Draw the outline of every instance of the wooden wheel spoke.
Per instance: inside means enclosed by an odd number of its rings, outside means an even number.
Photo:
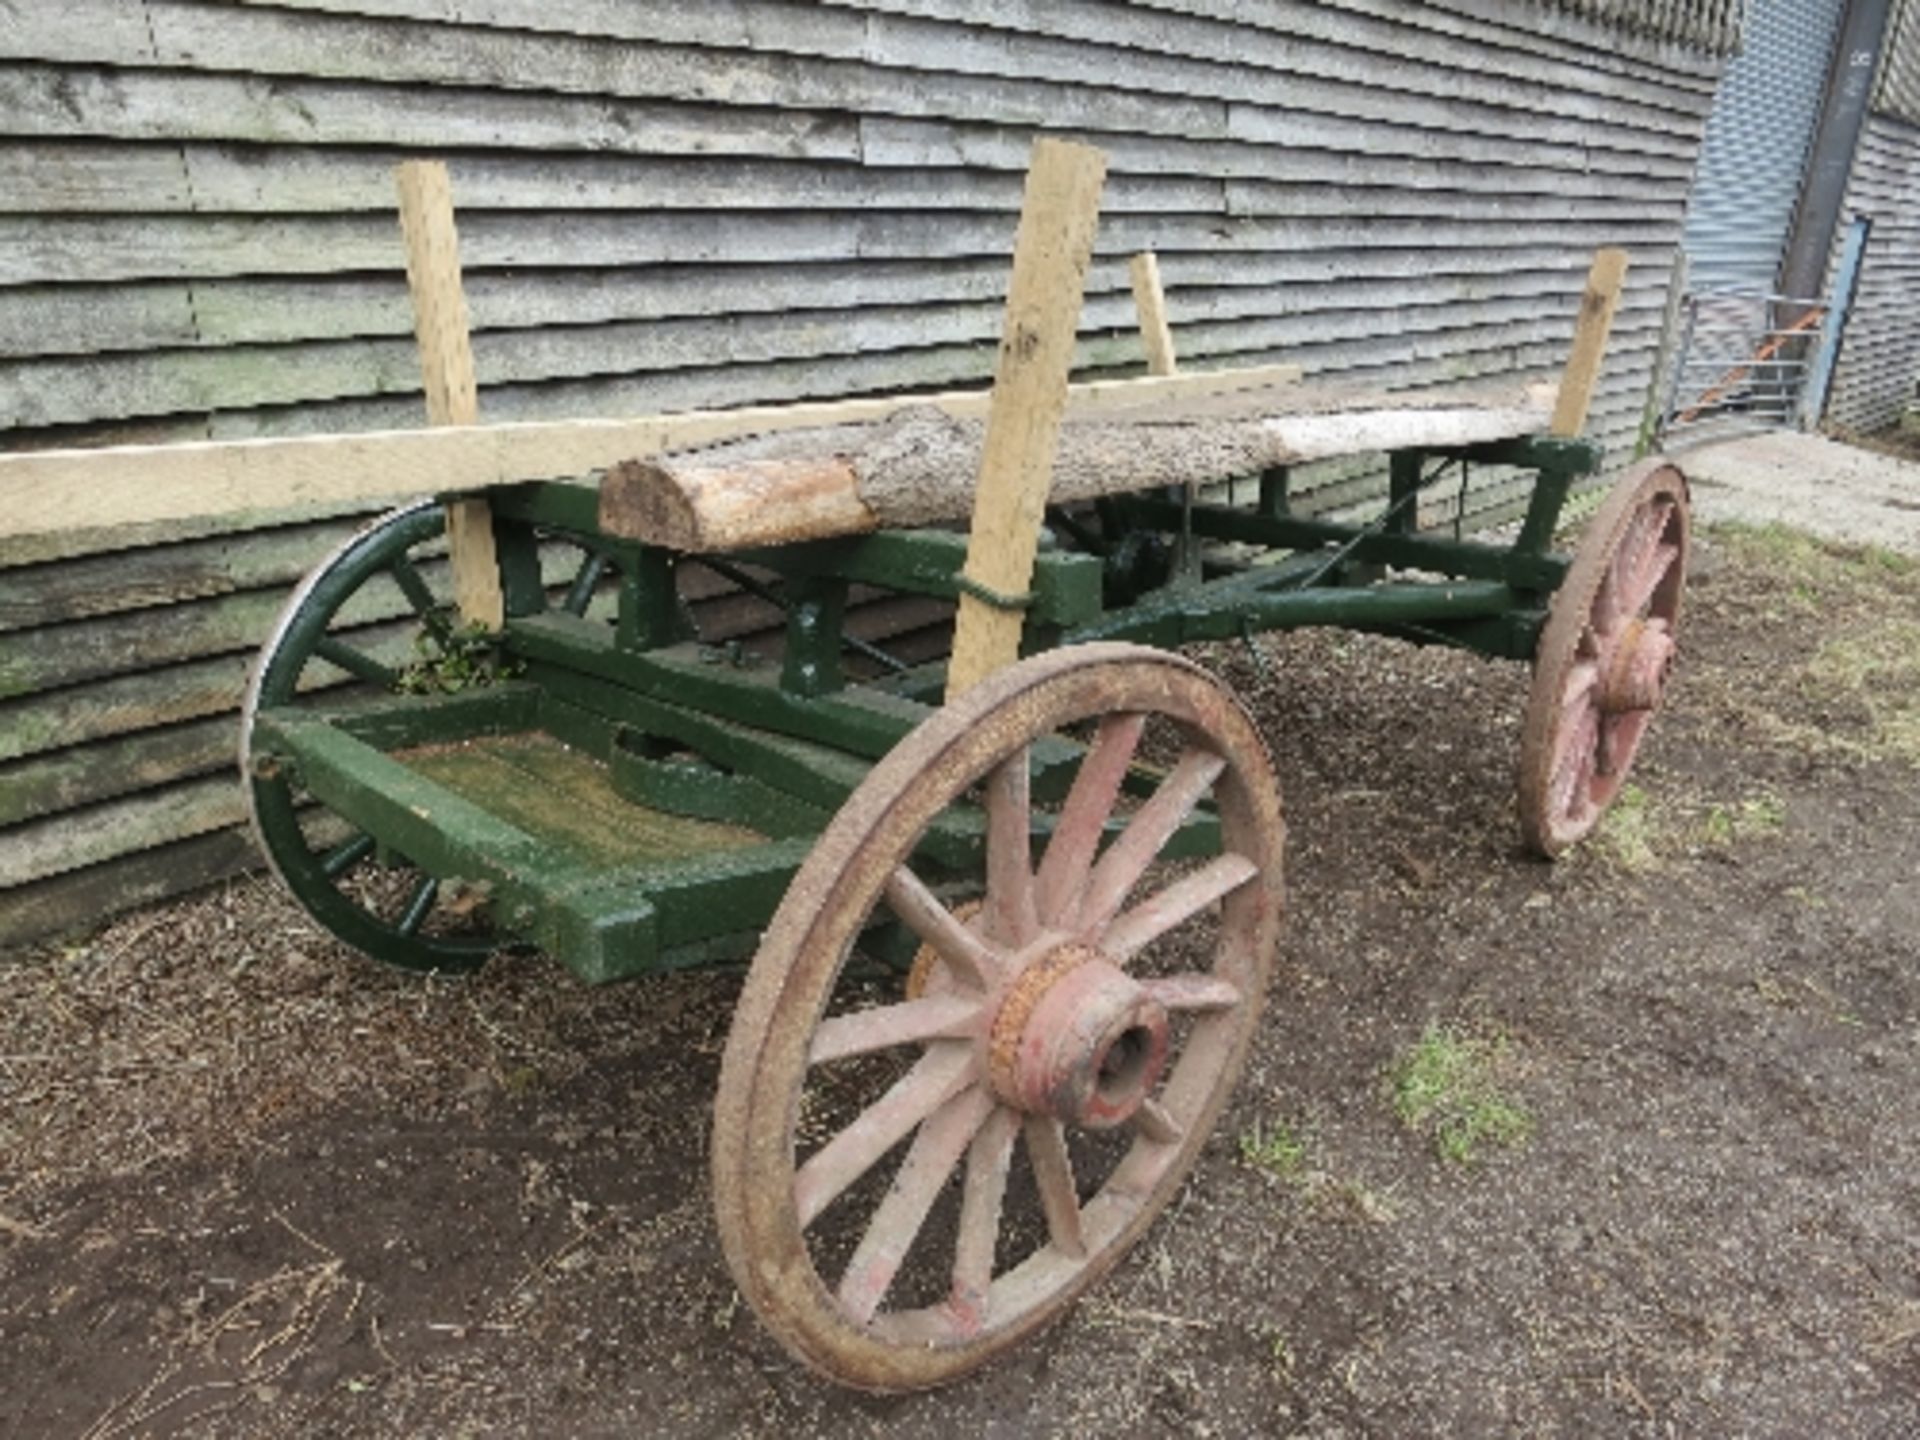
[[[1594,692],[1600,677],[1600,668],[1596,661],[1584,660],[1577,663],[1569,670],[1562,698],[1562,709],[1569,718],[1592,706]]]
[[[416,934],[434,905],[439,889],[439,881],[431,876],[424,876],[412,892],[396,928],[401,935],[410,937]]]
[[[1053,1245],[1063,1254],[1072,1259],[1083,1259],[1087,1253],[1075,1180],[1062,1122],[1050,1115],[1029,1116],[1024,1123],[1024,1140]]]
[[[1184,1137],[1185,1132],[1169,1111],[1161,1104],[1150,1099],[1143,1101],[1134,1118],[1134,1128],[1142,1137],[1155,1144],[1172,1145],[1179,1143]]]
[[[956,1237],[950,1307],[965,1328],[976,1329],[984,1322],[1014,1142],[1021,1126],[1018,1112],[999,1106],[988,1118],[971,1140]]]
[[[1554,754],[1549,796],[1553,814],[1563,816],[1572,814],[1584,803],[1587,784],[1596,767],[1596,749],[1599,738],[1599,715],[1596,708],[1589,706],[1564,725]]]
[[[576,616],[583,615],[591,602],[593,593],[604,573],[607,565],[606,557],[598,551],[589,551],[576,574],[562,603],[563,611]]]
[[[373,836],[360,831],[326,852],[320,862],[321,871],[329,879],[337,879],[351,869],[374,850],[377,843]]]
[[[1035,881],[1036,906],[1040,922],[1051,925],[1066,922],[1091,869],[1101,840],[1142,733],[1146,716],[1136,713],[1104,717],[1082,763],[1053,830]]]
[[[1038,931],[1031,854],[1031,817],[1029,751],[1024,744],[993,771],[986,782],[987,851],[985,915],[988,933],[1007,946],[1017,948],[1028,943]]]
[[[1643,612],[1653,599],[1660,586],[1678,562],[1680,554],[1679,547],[1670,543],[1660,542],[1655,544],[1633,572],[1621,595],[1621,608],[1624,615],[1635,616]]]
[[[1239,1005],[1244,997],[1242,989],[1230,981],[1213,975],[1198,973],[1178,975],[1148,979],[1141,982],[1147,993],[1167,1011],[1209,1012],[1231,1009]]]
[[[942,994],[832,1017],[822,1022],[815,1031],[808,1063],[819,1064],[902,1045],[944,1038],[961,1038],[978,1028],[983,1004],[977,996]]]
[[[1622,598],[1634,570],[1646,531],[1646,514],[1641,512],[1633,515],[1620,535],[1613,551],[1606,559],[1594,597],[1594,618],[1596,626],[1604,633],[1610,633],[1619,617],[1624,613]]]
[[[971,1083],[972,1049],[965,1043],[940,1043],[932,1047],[880,1097],[800,1166],[794,1177],[794,1202],[803,1229],[898,1142],[951,1097]]]
[[[1099,948],[1115,961],[1125,961],[1147,945],[1255,877],[1258,866],[1244,856],[1230,854],[1218,856],[1198,870],[1169,885],[1120,914],[1099,937]]]
[[[1189,749],[1152,795],[1131,818],[1124,832],[1115,840],[1093,868],[1073,922],[1080,930],[1101,931],[1110,923],[1137,881],[1194,809],[1226,767],[1226,759],[1207,750]]]
[[[837,1294],[842,1307],[857,1323],[865,1324],[873,1317],[924,1223],[936,1198],[996,1103],[991,1094],[977,1085],[947,1101],[921,1125],[884,1199],[876,1210],[843,1275]]]
[[[438,637],[448,633],[449,627],[443,611],[420,572],[404,555],[393,557],[386,568],[400,588],[411,607]]]
[[[326,636],[318,640],[313,647],[314,653],[357,678],[387,688],[392,688],[396,679],[395,673],[390,667],[333,636]]]
[[[976,990],[984,989],[1001,968],[993,951],[928,890],[926,886],[905,865],[897,867],[885,886],[885,899],[898,918],[938,952],[958,981]]]

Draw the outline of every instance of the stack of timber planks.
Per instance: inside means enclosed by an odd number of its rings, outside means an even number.
[[[423,405],[390,172],[406,154],[442,154],[453,169],[483,414],[494,421],[620,414],[982,382],[991,370],[1023,170],[1037,132],[1078,134],[1108,152],[1109,176],[1077,357],[1083,373],[1141,365],[1125,258],[1157,250],[1182,367],[1297,361],[1313,374],[1386,387],[1548,371],[1563,355],[1587,258],[1602,243],[1626,246],[1633,261],[1589,430],[1624,456],[1638,428],[1689,178],[1720,60],[1520,1],[1068,0],[730,0],[646,6],[602,0],[288,0],[272,3],[66,0],[11,7],[0,22],[0,438],[8,448],[354,430],[419,424]],[[344,518],[271,512],[212,522],[6,543],[0,550],[0,945],[227,874],[245,860],[228,760],[244,667],[286,588],[344,529]],[[1372,472],[1338,464],[1301,475],[1301,490],[1327,509],[1357,505],[1377,491]],[[1514,489],[1496,476],[1468,498],[1469,524],[1512,506]]]

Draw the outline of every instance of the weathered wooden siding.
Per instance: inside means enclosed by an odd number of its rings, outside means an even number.
[[[421,412],[389,170],[406,154],[445,155],[456,178],[484,412],[495,419],[628,412],[979,380],[988,374],[1026,150],[1043,130],[1086,136],[1113,157],[1081,356],[1088,367],[1137,365],[1124,258],[1156,247],[1186,363],[1275,360],[1408,383],[1550,367],[1561,356],[1587,257],[1598,244],[1626,245],[1635,260],[1592,426],[1621,455],[1633,446],[1683,205],[1719,62],[1708,52],[1523,0],[1272,0],[712,0],[696,5],[594,0],[64,0],[0,7],[0,437],[9,446],[410,425]],[[211,878],[241,863],[226,756],[248,652],[291,581],[347,522],[279,515],[275,527],[72,537],[0,557],[0,943]],[[1674,11],[1723,29],[1731,0],[1688,6],[1602,5],[1629,19]],[[1334,470],[1323,503],[1353,502],[1369,482]],[[1471,502],[1483,517],[1513,499],[1496,483]]]
[[[1890,24],[1874,100],[1851,166],[1843,212],[1870,218],[1872,226],[1825,413],[1828,422],[1867,432],[1895,423],[1914,400],[1920,380],[1920,134],[1920,2],[1902,0]]]

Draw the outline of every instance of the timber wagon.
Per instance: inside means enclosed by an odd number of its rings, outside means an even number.
[[[969,1371],[1053,1319],[1129,1249],[1194,1166],[1254,1041],[1282,916],[1280,798],[1265,742],[1240,701],[1177,647],[1291,627],[1341,625],[1533,664],[1517,790],[1524,843],[1548,856],[1579,839],[1617,793],[1670,676],[1689,537],[1685,481],[1659,459],[1626,470],[1569,557],[1551,548],[1564,501],[1601,458],[1579,435],[1622,261],[1602,254],[1559,387],[1368,396],[1303,384],[1279,369],[1179,374],[1161,328],[1151,262],[1136,268],[1154,377],[1071,387],[1066,380],[1099,175],[1080,147],[1043,144],[1030,177],[994,390],[662,426],[653,445],[581,478],[498,484],[397,510],[359,533],[297,588],[259,659],[245,702],[241,764],[260,846],[290,892],[331,933],[388,964],[421,971],[469,970],[502,945],[539,946],[590,982],[747,961],[712,1119],[712,1182],[723,1250],[740,1292],[787,1349],[836,1380],[869,1389],[924,1388]],[[1468,539],[1422,523],[1436,495],[1482,465],[1531,477],[1524,517],[1505,543]],[[1304,514],[1291,502],[1290,466],[1356,453],[1384,460],[1386,501],[1365,521]],[[959,610],[948,659],[897,656],[854,623],[874,600]],[[779,607],[779,641],[759,654],[700,634],[688,600],[724,586]]]

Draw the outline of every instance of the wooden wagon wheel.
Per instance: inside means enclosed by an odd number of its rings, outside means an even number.
[[[338,703],[343,680],[380,692],[394,690],[405,664],[416,656],[403,626],[382,637],[377,618],[397,612],[434,641],[444,642],[457,624],[443,551],[446,531],[443,506],[430,500],[389,512],[366,525],[312,570],[288,598],[251,672],[241,711],[239,758],[254,836],[270,867],[307,912],[330,933],[383,962],[410,970],[465,970],[477,967],[500,942],[482,913],[461,915],[458,901],[442,895],[439,884],[299,792],[287,777],[256,765],[255,722],[262,709]],[[590,552],[562,603],[578,612],[590,599],[602,565]]]
[[[1676,466],[1657,458],[1639,463],[1618,482],[1584,534],[1540,637],[1523,731],[1519,786],[1520,815],[1525,843],[1540,855],[1552,856],[1585,836],[1619,793],[1673,668],[1689,545],[1690,521],[1686,481]]]
[[[825,831],[766,932],[735,1014],[716,1101],[712,1160],[719,1231],[738,1288],[791,1352],[841,1382],[879,1391],[928,1387],[969,1371],[1049,1321],[1117,1261],[1164,1205],[1191,1166],[1242,1066],[1270,973],[1281,912],[1279,799],[1266,751],[1248,715],[1216,681],[1180,658],[1142,647],[1099,643],[1042,654],[1001,672],[934,714],[878,764]],[[941,954],[940,974],[914,997],[860,991],[844,962],[863,927],[891,911]],[[969,812],[969,796],[985,805],[985,896],[969,920],[942,901],[916,848],[932,826]],[[1069,726],[1092,736],[1063,801],[1049,811],[1030,794],[1029,757],[1034,743]],[[1173,863],[1162,858],[1183,820],[1210,796],[1221,841],[1213,858]],[[1179,756],[1137,806],[1122,787],[1143,735],[1176,737]],[[1031,859],[1034,832],[1049,834],[1037,867]]]

